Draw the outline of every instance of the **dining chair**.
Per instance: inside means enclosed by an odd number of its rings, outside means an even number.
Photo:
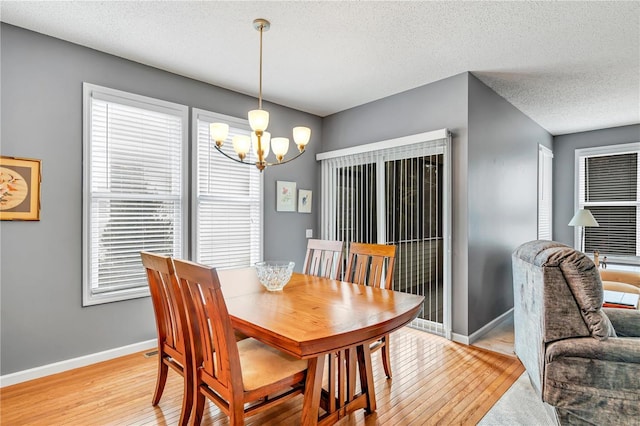
[[[338,241],[314,239],[309,239],[306,252],[302,274],[313,275],[333,279],[339,279],[342,265],[343,241]]]
[[[201,424],[206,397],[218,406],[229,418],[231,426],[243,425],[245,416],[253,415],[286,401],[303,392],[308,362],[288,355],[251,337],[237,342],[221,289],[216,269],[186,261],[174,259],[174,265],[183,295],[187,329],[190,337],[194,380],[194,403],[191,422],[197,425]]]
[[[155,389],[151,405],[156,406],[160,400],[166,383],[169,366],[183,377],[184,384],[181,414],[179,424],[184,426],[188,422],[193,403],[193,374],[191,370],[191,352],[188,333],[185,333],[185,317],[181,316],[183,303],[182,296],[171,258],[164,256],[147,252],[140,252],[142,263],[146,270],[156,322],[158,347],[158,369]]]
[[[392,284],[396,252],[396,245],[391,245],[371,244],[352,242],[349,247],[349,253],[346,272],[343,280],[351,283],[370,286],[379,288],[392,289]],[[388,379],[392,377],[391,368],[389,342],[389,333],[378,340],[371,342],[370,347],[371,353],[381,349],[381,357],[385,373]]]

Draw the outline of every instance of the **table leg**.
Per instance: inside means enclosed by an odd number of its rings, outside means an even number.
[[[301,424],[305,426],[318,425],[318,419],[322,386],[323,372],[326,355],[322,354],[317,357],[309,359],[305,388],[303,406]]]
[[[366,409],[367,413],[372,413],[376,411],[376,405],[374,383],[372,371],[371,356],[369,344],[366,343],[357,347],[357,351],[361,385],[363,394],[367,395],[367,407]]]

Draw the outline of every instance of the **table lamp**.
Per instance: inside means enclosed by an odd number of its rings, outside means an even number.
[[[580,242],[581,251],[584,252],[585,244],[585,227],[599,227],[598,223],[589,210],[585,209],[578,209],[573,217],[570,221],[568,225],[581,227]]]

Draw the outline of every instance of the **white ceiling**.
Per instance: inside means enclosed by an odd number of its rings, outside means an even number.
[[[640,2],[371,2],[173,1],[133,1],[103,2],[75,1],[17,2],[3,0],[0,7],[2,21],[236,91],[257,96],[259,35],[252,27],[253,18],[269,18],[272,28],[264,34],[264,99],[321,116],[325,116],[469,70],[553,135],[640,123]]]

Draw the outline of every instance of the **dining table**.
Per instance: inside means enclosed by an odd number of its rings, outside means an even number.
[[[261,341],[295,357],[308,360],[308,365],[301,419],[301,425],[327,425],[336,423],[339,419],[358,409],[364,409],[369,414],[376,410],[375,392],[369,347],[369,343],[410,323],[419,313],[425,297],[416,295],[297,273],[293,273],[287,285],[280,291],[268,291],[260,283],[254,268],[234,269],[218,270],[222,291],[232,324],[237,331]],[[360,388],[356,394],[356,384],[350,380],[349,368],[357,368]],[[328,367],[326,383],[322,382],[326,363]]]

